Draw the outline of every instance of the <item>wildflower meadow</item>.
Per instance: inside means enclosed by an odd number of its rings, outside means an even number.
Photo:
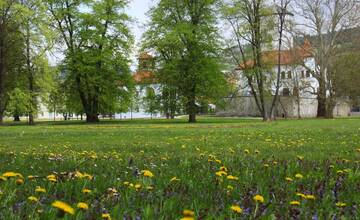
[[[187,124],[182,118],[173,121],[159,120],[136,120],[108,121],[97,124],[84,124],[77,122],[44,122],[32,127],[17,125],[0,127],[0,219],[136,219],[354,219],[360,219],[360,118],[325,120],[294,120],[265,123],[259,120],[204,118],[200,118],[198,124]]]

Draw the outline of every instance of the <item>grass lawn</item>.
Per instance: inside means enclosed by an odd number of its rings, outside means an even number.
[[[265,123],[259,120],[245,119],[200,118],[198,124],[188,124],[183,120],[168,121],[164,120],[145,120],[109,121],[90,125],[78,122],[41,122],[35,126],[17,125],[0,127],[0,219],[53,219],[57,217],[68,219],[98,219],[111,217],[113,219],[179,219],[187,217],[197,219],[355,219],[360,216],[360,118],[352,118],[328,120],[294,120]],[[69,207],[62,203],[53,204],[54,200],[65,202]],[[86,209],[77,208],[78,202],[83,202],[82,207]]]

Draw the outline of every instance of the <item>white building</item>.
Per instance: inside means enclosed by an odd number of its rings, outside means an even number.
[[[311,47],[309,43],[305,43],[303,47],[291,50],[284,50],[280,52],[281,57],[280,62],[280,66],[281,72],[280,76],[279,99],[279,103],[275,111],[276,117],[316,117],[317,113],[317,92],[319,85],[317,79],[312,75],[315,68],[315,60],[310,53]],[[249,61],[237,68],[235,74],[237,77],[234,83],[239,88],[235,96],[227,98],[227,105],[225,109],[221,109],[216,113],[221,116],[261,116],[250,88],[246,77],[243,70],[253,66],[253,61]],[[278,72],[278,58],[279,52],[275,50],[264,52],[262,58],[264,62],[268,67],[268,72],[265,76],[267,85],[270,90],[271,96],[267,97],[267,104],[270,105],[276,90],[276,76]],[[349,116],[351,109],[351,105],[344,100],[339,100],[334,110],[334,116]]]

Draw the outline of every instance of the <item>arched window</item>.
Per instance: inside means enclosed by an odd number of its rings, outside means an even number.
[[[288,71],[287,74],[288,79],[291,79],[292,78],[292,74],[291,71]]]
[[[290,89],[288,88],[284,88],[283,91],[283,96],[290,96]]]
[[[286,75],[284,71],[282,71],[281,74],[281,79],[285,79],[286,77]]]

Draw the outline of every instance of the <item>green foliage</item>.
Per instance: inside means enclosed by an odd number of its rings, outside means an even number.
[[[180,1],[161,0],[158,5],[150,10],[151,21],[149,25],[149,29],[146,33],[144,39],[144,48],[155,52],[159,60],[159,70],[158,72],[160,83],[174,89],[181,99],[185,99],[186,105],[186,110],[189,115],[189,122],[195,122],[195,116],[197,112],[196,102],[206,99],[215,102],[225,94],[226,88],[226,83],[219,62],[219,37],[216,26],[216,19],[215,8],[217,1],[212,0]]]
[[[128,27],[129,18],[124,11],[128,1],[117,0],[87,1],[54,1],[48,0],[47,5],[48,9],[52,14],[57,24],[57,29],[67,47],[66,54],[66,58],[63,64],[65,77],[65,82],[68,86],[70,95],[69,97],[73,99],[72,103],[81,103],[82,111],[86,113],[88,122],[98,121],[98,113],[106,114],[123,111],[129,107],[130,102],[133,89],[133,85],[128,63],[129,63],[128,56],[133,40],[132,36]],[[88,10],[80,10],[83,6]]]
[[[32,105],[31,102],[31,98],[27,92],[22,90],[18,88],[15,88],[8,94],[9,98],[9,102],[7,108],[7,115],[11,117],[14,116],[23,116],[27,115],[29,111],[35,111],[37,108]]]
[[[2,0],[0,6],[0,51],[1,49],[0,58],[0,123],[2,123],[2,118],[7,106],[8,100],[8,93],[14,89],[19,82],[17,78],[22,70],[22,65],[24,64],[24,60],[22,59],[23,51],[25,43],[22,37],[21,32],[21,19],[24,8],[20,5],[18,1],[14,0]]]
[[[333,60],[331,66],[331,71],[333,71],[332,75],[333,79],[333,86],[335,93],[337,97],[349,97],[351,101],[352,101],[354,105],[360,105],[360,65],[359,61],[360,57],[360,52],[351,52],[349,53],[341,53],[336,56]]]
[[[143,104],[145,111],[146,112],[151,114],[152,115],[153,115],[159,112],[160,108],[159,98],[156,94],[154,89],[151,87],[146,87],[145,90],[145,97],[143,97]]]

